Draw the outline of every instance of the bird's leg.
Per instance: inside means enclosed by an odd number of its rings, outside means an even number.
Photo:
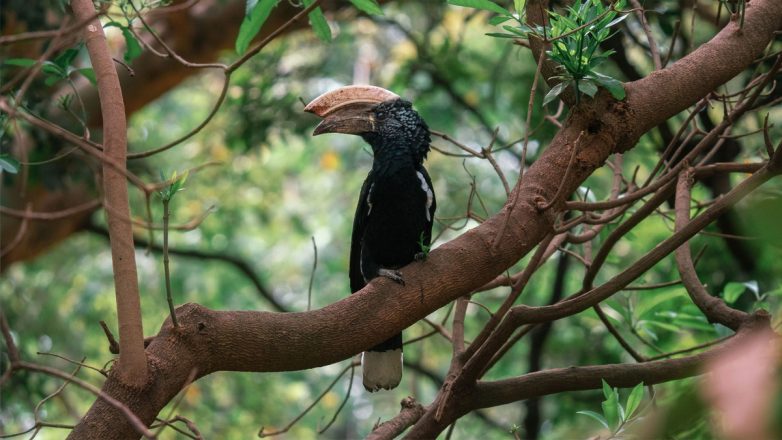
[[[426,261],[428,256],[428,252],[423,252],[423,251],[415,254],[414,259],[415,261],[420,262]]]
[[[405,282],[401,272],[397,270],[382,268],[378,268],[378,275],[388,278],[397,283],[403,286],[405,285]]]

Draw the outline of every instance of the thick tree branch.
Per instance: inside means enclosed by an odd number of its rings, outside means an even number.
[[[602,378],[612,386],[619,387],[631,387],[642,382],[647,385],[651,385],[692,376],[698,373],[698,367],[705,361],[723,352],[739,345],[757,330],[769,327],[769,315],[761,311],[744,321],[741,331],[735,337],[711,350],[688,357],[629,364],[620,364],[579,367],[560,368],[531,373],[515,378],[490,382],[478,382],[470,407],[481,408],[495,406],[535,397],[569,391],[600,389]]]
[[[215,312],[196,305],[185,305],[178,310],[182,330],[175,333],[168,322],[147,349],[153,374],[149,384],[141,393],[132,393],[111,376],[103,388],[108,394],[120,396],[142,420],[150,424],[159,411],[181,388],[194,368],[198,377],[217,371],[273,371],[305,369],[342,360],[386,339],[440,307],[486,284],[525,255],[550,233],[566,198],[614,152],[632,147],[647,126],[652,127],[660,123],[655,115],[646,113],[638,99],[647,89],[637,86],[629,103],[618,103],[601,93],[596,99],[582,102],[574,111],[541,156],[525,173],[523,183],[515,187],[507,206],[477,227],[432,251],[426,262],[416,262],[402,269],[407,285],[402,287],[384,279],[376,279],[361,291],[325,308],[311,312],[286,314],[244,311]],[[625,274],[581,297],[546,308],[515,308],[518,322],[545,322],[578,312],[597,303],[631,281],[708,224],[725,208],[778,172],[778,164],[772,164],[756,173],[669,239]],[[728,62],[730,70],[714,64],[715,59],[740,57],[745,68],[772,37],[766,26],[754,23],[770,19],[748,9],[743,36],[720,34],[709,47],[710,57],[694,54],[689,57],[689,70],[680,72],[685,81],[697,81],[696,74],[708,69],[720,70],[718,77],[727,80],[738,72],[736,63]],[[94,424],[81,423],[74,432],[84,434],[90,429],[106,438],[132,438],[135,432],[117,412],[98,400],[85,417]],[[439,423],[432,424],[436,400],[410,434],[425,432],[437,435]],[[782,20],[782,6],[772,5],[777,0],[753,0],[752,7],[766,14],[776,14],[772,21]],[[441,421],[445,421],[467,401],[457,391]],[[567,172],[573,144],[582,131],[582,139],[571,170]],[[672,97],[677,105],[662,107],[677,113],[692,101]],[[536,208],[541,200],[551,202],[551,208],[542,213]],[[655,84],[652,101],[658,100],[662,84]],[[745,46],[737,50],[735,39]],[[743,52],[753,52],[745,58]],[[649,120],[639,120],[639,114]]]
[[[716,36],[689,55],[664,69],[653,72],[643,79],[626,84],[627,102],[635,115],[634,122],[630,128],[635,137],[658,125],[672,116],[682,111],[707,95],[717,87],[737,75],[753,62],[773,36],[782,26],[782,2],[774,0],[757,0],[747,3],[744,26],[741,30],[737,21],[733,20],[719,32]]]
[[[108,225],[110,237],[120,338],[120,357],[115,371],[125,383],[141,387],[147,380],[147,362],[144,350],[141,311],[132,227],[125,219],[130,218],[127,184],[123,173],[104,163],[103,174],[104,206],[111,206],[117,214],[107,211]],[[102,25],[96,17],[86,25],[84,36],[92,65],[96,75],[104,124],[104,153],[119,164],[124,165],[127,149],[126,122],[123,97],[114,62],[109,51]],[[92,0],[72,0],[71,5],[77,20],[84,21],[96,15]]]

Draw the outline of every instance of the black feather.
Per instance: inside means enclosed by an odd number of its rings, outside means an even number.
[[[362,187],[354,220],[350,260],[350,277],[351,291],[356,292],[365,286],[368,281],[378,276],[379,269],[398,269],[412,262],[417,254],[423,251],[422,246],[429,247],[436,205],[431,180],[423,164],[430,147],[430,139],[428,127],[409,102],[399,99],[378,104],[373,110],[376,127],[375,132],[361,134],[373,149],[374,157],[373,166]],[[369,351],[386,351],[403,347],[400,334],[374,347]]]

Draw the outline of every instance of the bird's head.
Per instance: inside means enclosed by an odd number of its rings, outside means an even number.
[[[429,150],[430,142],[429,130],[426,124],[410,103],[391,92],[382,88],[373,86],[347,86],[323,94],[308,104],[304,109],[324,119],[315,129],[313,135],[328,133],[341,133],[359,135],[371,145],[376,155],[385,151],[402,148],[408,149],[418,163],[422,162]]]

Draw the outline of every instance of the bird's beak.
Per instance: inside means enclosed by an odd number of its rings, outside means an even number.
[[[315,128],[313,135],[329,133],[361,134],[375,131],[375,121],[371,110],[378,104],[385,101],[400,98],[396,94],[382,88],[373,86],[347,86],[323,94],[308,104],[304,110],[322,117],[323,121]]]

